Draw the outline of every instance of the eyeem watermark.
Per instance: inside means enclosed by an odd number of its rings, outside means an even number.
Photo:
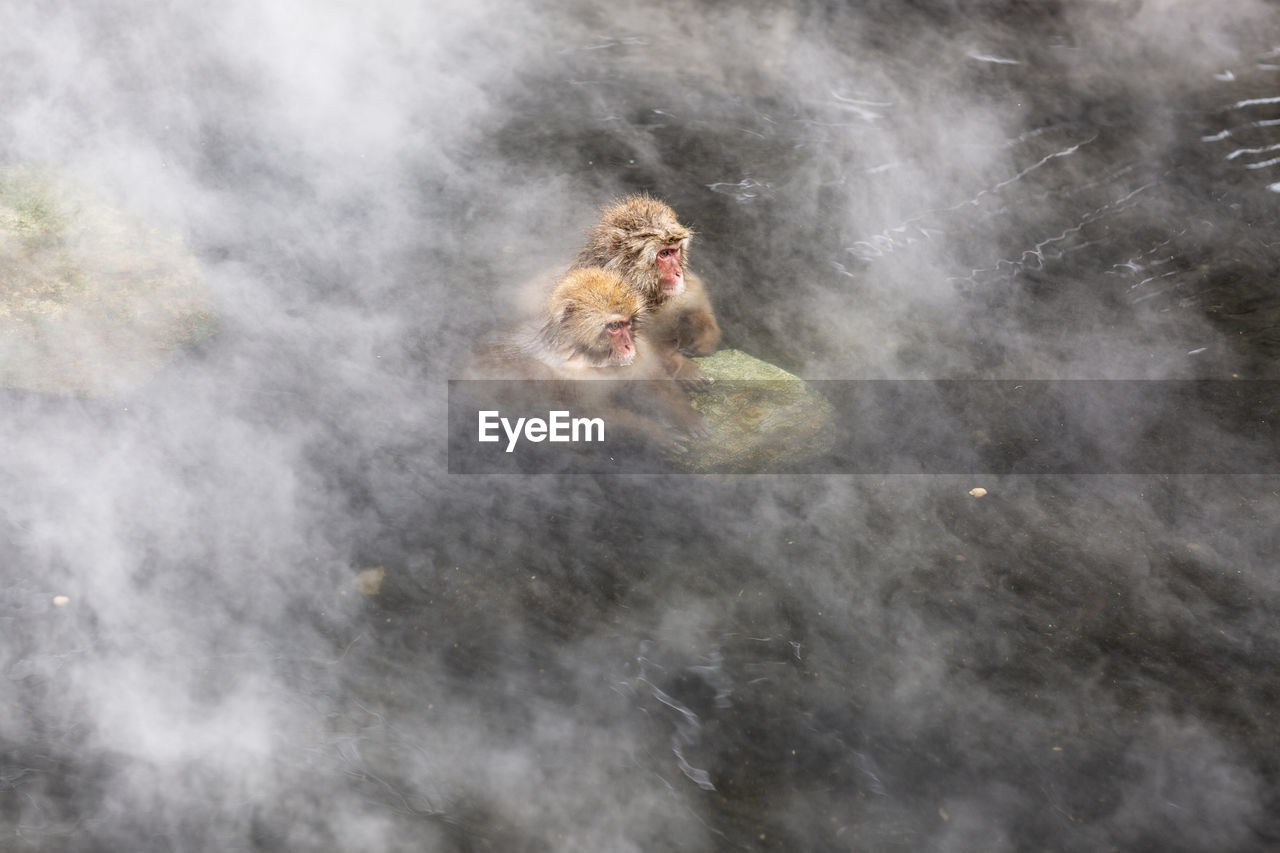
[[[547,419],[522,417],[516,418],[514,424],[497,410],[480,410],[478,414],[478,442],[499,442],[502,438],[498,433],[499,426],[507,439],[506,453],[512,453],[521,437],[531,442],[538,443],[544,441],[568,443],[604,442],[604,422],[602,418],[573,417],[568,410],[549,410]]]
[[[793,470],[804,474],[1217,475],[1280,476],[1280,380],[1232,379],[1214,380],[816,380],[806,384],[832,407],[825,449]],[[450,474],[670,473],[682,470],[661,447],[662,417],[655,411],[653,441],[649,441],[646,386],[637,379],[634,395],[622,381],[602,403],[592,381],[575,384],[537,381],[453,380],[449,383],[448,462]],[[708,419],[721,418],[723,440],[751,440],[761,419],[770,416],[769,402],[708,409]],[[730,401],[769,397],[763,383],[719,381],[719,394]],[[768,442],[759,447],[762,473],[793,473],[792,469],[772,467]],[[767,440],[786,443],[786,433]],[[757,471],[745,463],[738,474]]]

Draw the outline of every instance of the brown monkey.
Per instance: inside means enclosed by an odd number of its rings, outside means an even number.
[[[609,427],[662,448],[683,451],[685,436],[706,434],[705,423],[684,394],[668,380],[661,361],[636,332],[647,316],[642,298],[615,273],[599,268],[574,269],[554,285],[537,324],[506,333],[504,340],[484,348],[471,367],[470,378],[535,379],[562,380],[552,391],[560,402],[580,402],[605,419]],[[633,384],[625,380],[651,380]],[[618,380],[611,382],[592,382],[588,380]]]
[[[575,269],[556,282],[547,298],[536,323],[503,332],[502,338],[484,349],[477,361],[478,371],[494,378],[536,378],[540,379],[605,378],[616,373],[610,369],[630,367],[637,359],[636,330],[645,312],[643,302],[617,275],[598,268]]]
[[[604,208],[598,222],[590,232],[588,242],[576,259],[574,268],[601,267],[616,272],[641,295],[651,315],[646,321],[646,338],[655,345],[668,373],[687,387],[697,387],[709,381],[689,356],[710,354],[715,349],[722,335],[701,280],[688,269],[689,244],[693,233],[679,222],[672,207],[647,195],[632,195]]]

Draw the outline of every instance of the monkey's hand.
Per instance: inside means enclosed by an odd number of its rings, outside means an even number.
[[[678,431],[664,426],[659,426],[649,432],[647,437],[654,448],[661,452],[683,454],[688,452],[687,444],[688,436],[682,434]]]
[[[696,439],[704,439],[710,437],[713,431],[708,423],[700,417],[697,423],[686,430],[689,436]]]
[[[695,391],[704,390],[709,387],[712,381],[695,362],[677,352],[669,361],[671,375],[685,391]]]
[[[659,404],[664,416],[663,420],[672,425],[681,437],[681,441],[707,437],[711,431],[703,415],[695,409],[685,393],[680,390],[675,383],[659,382],[651,386],[654,396],[653,401]]]
[[[690,406],[686,406],[674,410],[673,413],[677,428],[689,438],[700,439],[708,437],[712,431],[704,416]]]

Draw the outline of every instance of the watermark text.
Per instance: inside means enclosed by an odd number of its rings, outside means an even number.
[[[547,419],[519,417],[513,422],[496,410],[479,410],[478,415],[478,442],[500,442],[499,427],[507,440],[506,452],[511,453],[521,438],[536,443],[544,441],[557,442],[604,442],[604,422],[602,418],[573,417],[568,410],[549,410]]]

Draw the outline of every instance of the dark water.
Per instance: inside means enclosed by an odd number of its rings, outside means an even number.
[[[691,262],[710,281],[728,343],[813,379],[1277,379],[1277,243],[1280,47],[1274,5],[1072,3],[661,4],[652,10],[575,6],[423,12],[398,6],[175,9],[21,8],[3,42],[21,61],[5,88],[7,157],[61,161],[99,177],[132,203],[180,222],[207,269],[225,318],[220,336],[127,402],[5,397],[0,525],[0,847],[16,850],[789,850],[1268,850],[1280,843],[1278,485],[1274,475],[1190,476],[1184,458],[1140,475],[452,477],[444,469],[444,385],[473,334],[503,320],[522,281],[569,258],[598,203],[644,189],[666,198],[698,233]],[[386,570],[379,595],[361,596],[352,579],[375,566]],[[1258,425],[1243,423],[1203,437],[1217,448]]]

